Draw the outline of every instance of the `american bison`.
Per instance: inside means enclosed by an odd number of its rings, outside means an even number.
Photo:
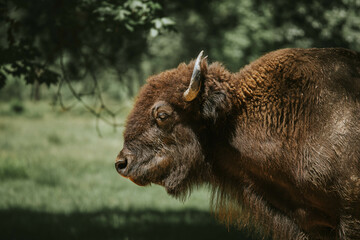
[[[196,60],[150,77],[141,90],[134,107],[128,118],[124,135],[124,145],[116,160],[115,167],[121,175],[142,186],[152,183],[163,185],[169,194],[178,197],[186,197],[193,187],[204,184],[212,188],[211,204],[219,220],[255,229],[264,236],[270,235],[275,239],[360,239],[360,53],[340,48],[323,49],[284,49],[268,53],[235,73],[228,72],[218,61],[209,65],[201,52]]]

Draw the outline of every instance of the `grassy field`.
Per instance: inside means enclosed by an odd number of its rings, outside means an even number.
[[[198,239],[248,239],[244,233],[233,229],[228,230],[225,226],[219,224],[209,212],[209,192],[205,189],[199,189],[184,203],[172,198],[160,186],[139,187],[118,175],[114,168],[114,160],[122,145],[122,128],[115,132],[109,126],[101,125],[102,139],[96,133],[94,117],[79,108],[69,112],[63,112],[52,108],[47,102],[33,103],[23,103],[24,111],[16,112],[15,104],[0,102],[0,239]]]

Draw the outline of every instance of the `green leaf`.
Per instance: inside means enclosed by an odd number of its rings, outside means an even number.
[[[126,23],[125,24],[126,29],[127,29],[131,32],[135,31],[134,30],[134,27]]]
[[[162,6],[158,3],[149,2],[150,8],[152,8],[154,10],[161,10],[162,8]]]
[[[153,22],[155,26],[155,28],[160,29],[161,28],[163,24],[161,20],[162,19],[154,19]]]
[[[134,11],[138,8],[143,8],[145,5],[145,7],[147,6],[140,1],[134,0],[133,1],[129,1],[128,0],[130,9]]]
[[[164,17],[165,18],[161,18],[161,21],[163,25],[167,26],[171,25],[175,25],[175,23],[172,19]]]
[[[124,9],[120,9],[114,19],[115,20],[123,21],[124,19],[128,17],[131,13],[130,11]]]
[[[154,38],[154,37],[158,36],[159,32],[157,29],[152,28],[150,31],[150,36]]]

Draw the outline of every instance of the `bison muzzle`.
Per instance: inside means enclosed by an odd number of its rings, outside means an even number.
[[[128,117],[124,137],[124,146],[116,161],[116,169],[121,175],[142,186],[154,183],[165,187],[168,193],[176,197],[186,197],[194,186],[209,185],[212,191],[211,204],[218,218],[228,223],[235,223],[240,227],[251,226],[263,235],[269,235],[276,239],[360,239],[360,54],[346,49],[331,48],[327,49],[285,49],[272,52],[267,54],[235,73],[231,73],[218,62],[209,65],[201,52],[196,60],[186,64],[182,63],[176,68],[151,77],[142,88],[132,111]]]

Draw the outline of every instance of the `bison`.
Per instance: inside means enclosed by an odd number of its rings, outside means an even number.
[[[237,73],[231,73],[217,61],[209,65],[201,52],[196,60],[188,64],[182,63],[176,68],[150,77],[139,93],[133,109],[128,117],[124,134],[124,145],[116,160],[115,167],[119,174],[142,186],[154,183],[163,186],[170,195],[185,198],[194,186],[208,185],[212,191],[211,205],[218,218],[227,223],[234,223],[241,227],[251,226],[263,236],[271,236],[275,239],[360,239],[360,53],[345,49],[337,48],[315,49],[284,49],[271,52],[246,66]]]

